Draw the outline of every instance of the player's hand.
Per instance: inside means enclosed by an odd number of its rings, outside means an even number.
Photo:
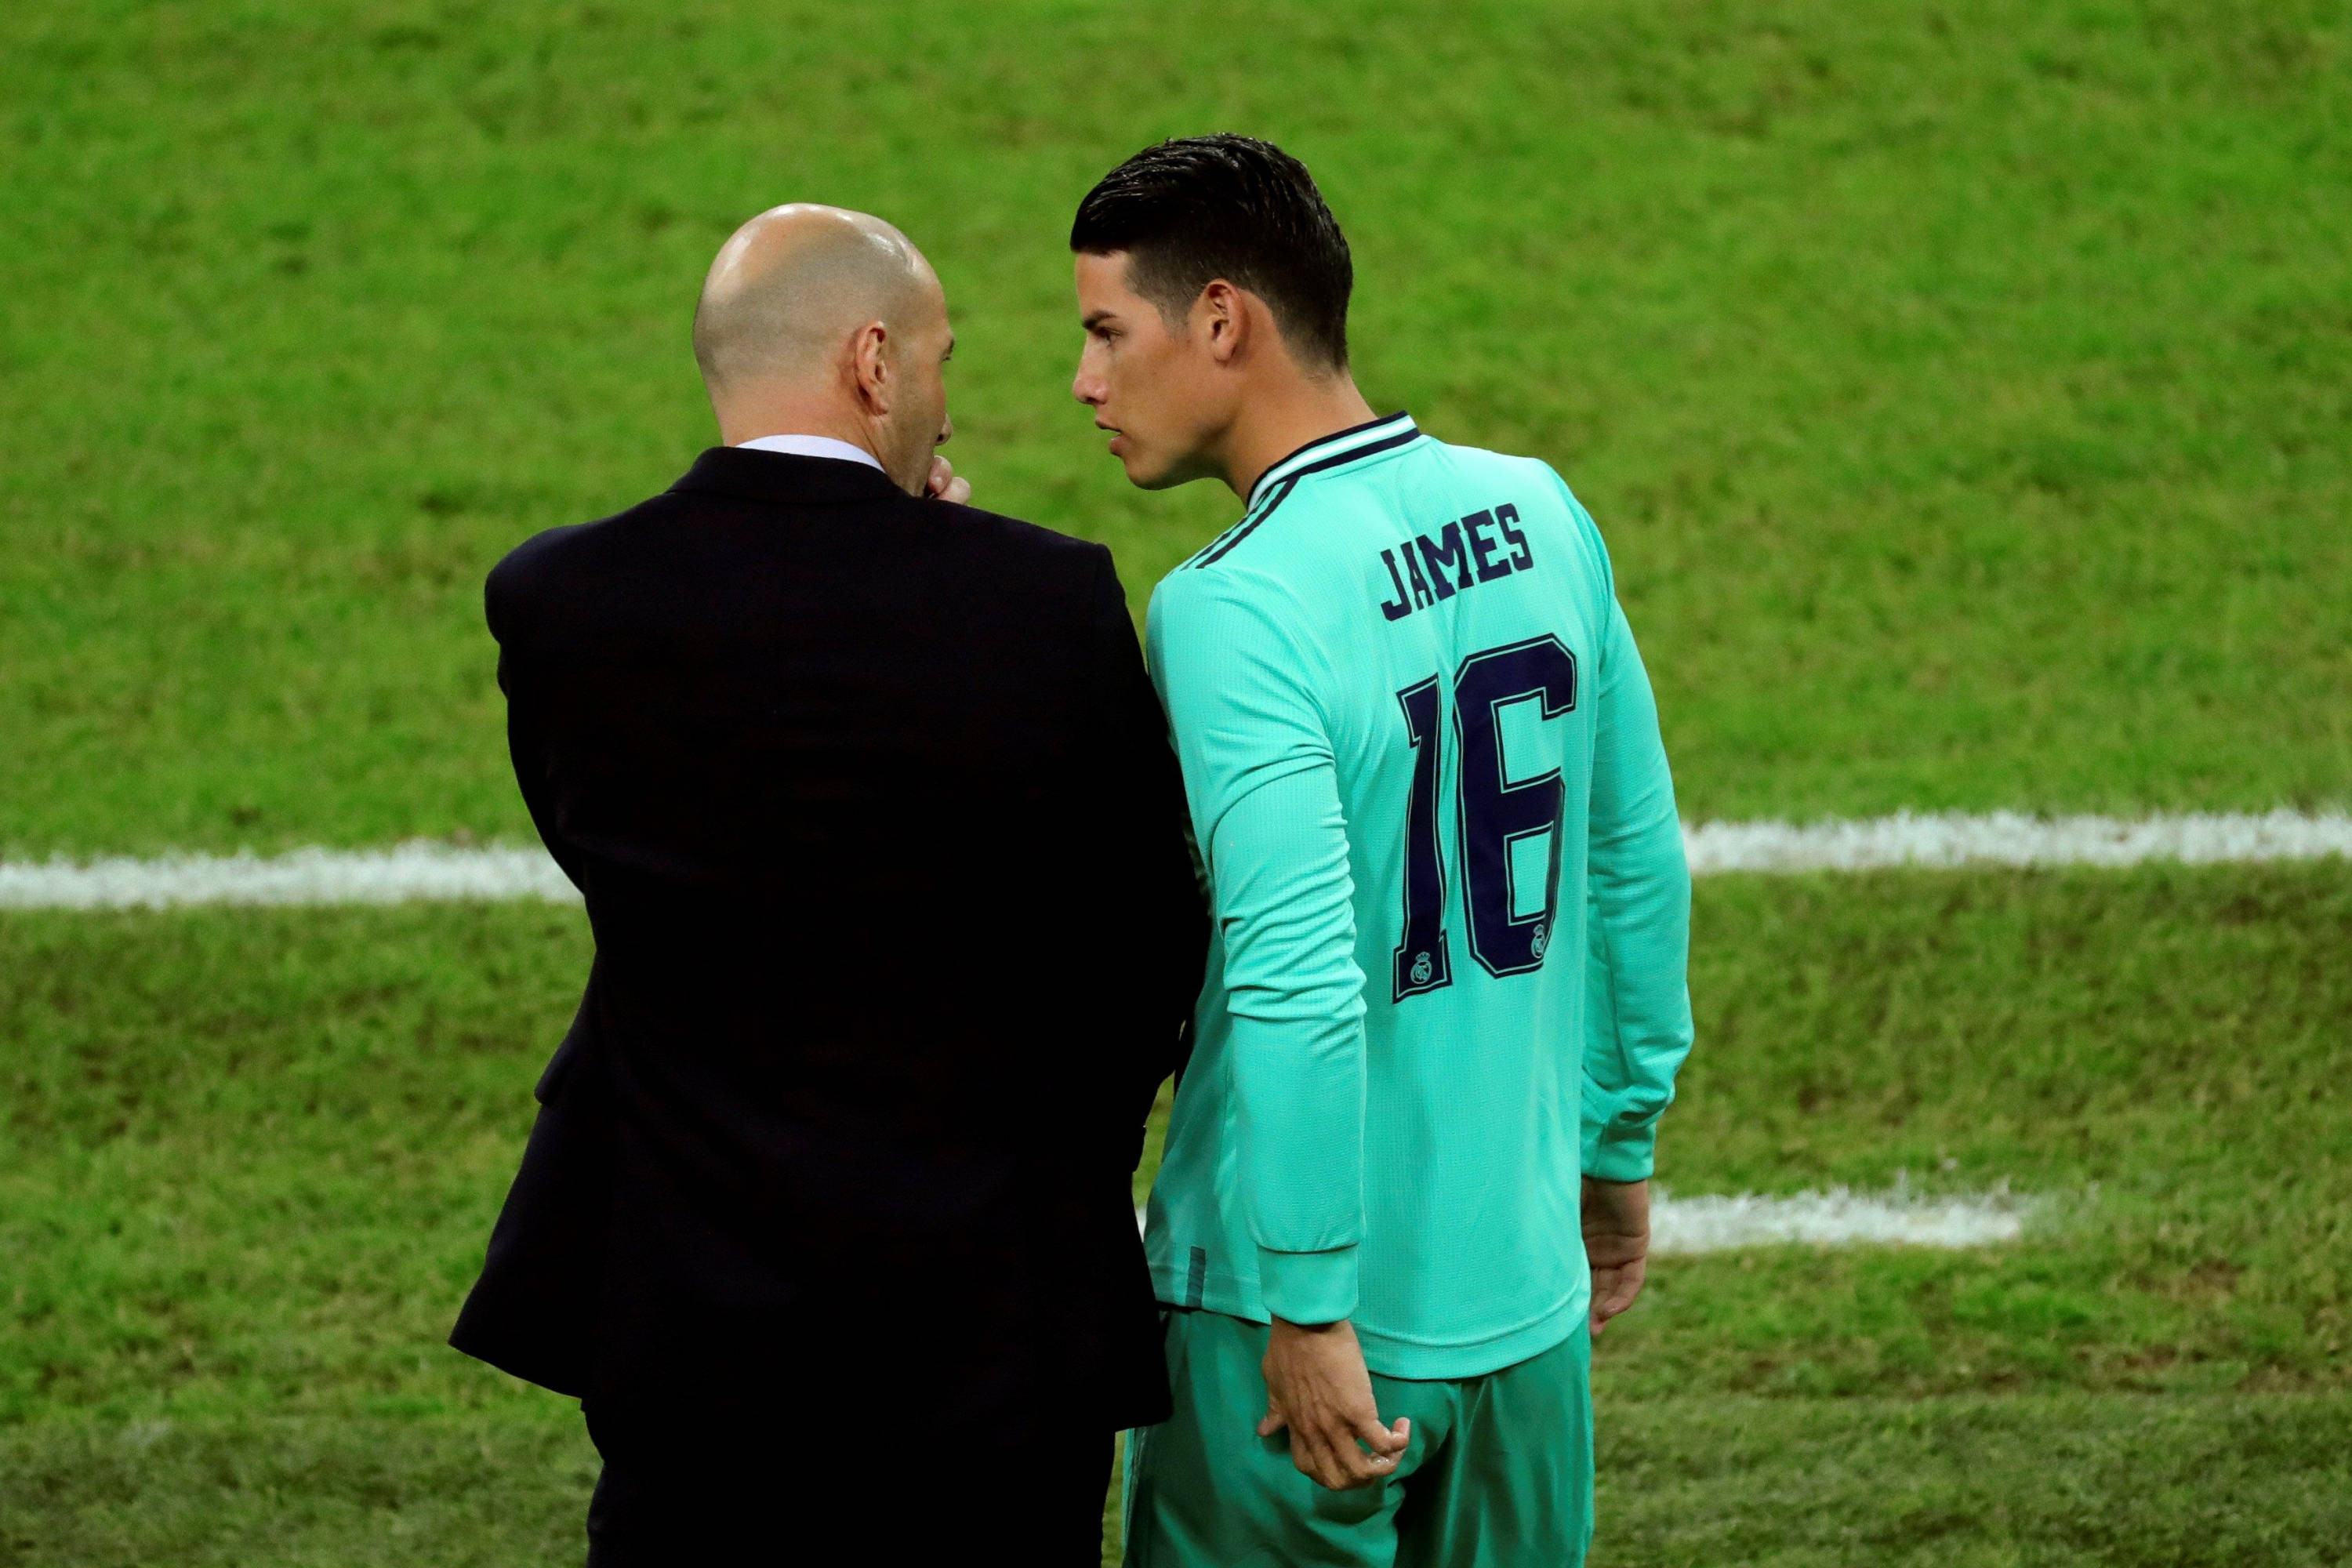
[[[1327,1489],[1338,1490],[1371,1485],[1391,1475],[1410,1439],[1410,1420],[1401,1416],[1391,1429],[1381,1423],[1361,1350],[1349,1321],[1307,1327],[1275,1318],[1262,1369],[1268,1392],[1268,1412],[1255,1429],[1261,1437],[1289,1428],[1294,1466]]]
[[[969,480],[956,475],[952,464],[944,456],[934,453],[926,487],[926,496],[959,504],[969,504],[972,494],[972,488]]]
[[[1612,1183],[1585,1177],[1581,1193],[1581,1228],[1591,1275],[1590,1331],[1598,1336],[1609,1321],[1632,1306],[1644,1281],[1650,1237],[1648,1182]]]

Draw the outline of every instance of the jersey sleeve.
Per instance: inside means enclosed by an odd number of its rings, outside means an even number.
[[[1588,992],[1582,1115],[1582,1172],[1612,1183],[1643,1180],[1653,1172],[1656,1122],[1673,1099],[1675,1076],[1692,1047],[1693,1022],[1686,981],[1691,881],[1653,691],[1624,614],[1611,593],[1600,664],[1589,830]]]
[[[1363,974],[1356,963],[1352,877],[1328,729],[1309,683],[1320,659],[1287,626],[1272,596],[1219,574],[1180,574],[1155,594],[1148,633],[1152,668],[1176,742],[1196,837],[1211,874],[1232,1028],[1230,1047],[1243,1184],[1265,1307],[1276,1316],[1304,1324],[1333,1321],[1354,1313],[1362,1224],[1362,1156],[1365,1086]]]

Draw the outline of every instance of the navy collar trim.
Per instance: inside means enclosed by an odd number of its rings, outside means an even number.
[[[1418,434],[1417,428],[1409,413],[1400,412],[1328,435],[1307,443],[1268,468],[1253,484],[1244,510],[1254,510],[1261,499],[1268,495],[1273,486],[1298,472],[1306,463],[1326,456],[1338,456],[1343,447],[1350,457],[1356,454],[1356,448],[1401,434]],[[1331,465],[1317,462],[1318,468]]]
[[[1409,445],[1422,437],[1410,416],[1402,413],[1325,437],[1300,448],[1267,470],[1252,490],[1254,501],[1244,519],[1185,563],[1191,569],[1206,568],[1223,559],[1269,519],[1305,479]]]

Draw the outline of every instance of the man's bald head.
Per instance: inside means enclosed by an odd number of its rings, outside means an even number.
[[[938,282],[927,261],[895,226],[871,216],[814,204],[789,204],[761,214],[739,228],[719,253],[707,276],[695,317],[694,345],[698,362],[715,399],[728,389],[757,384],[801,384],[834,377],[854,331],[877,320],[897,331],[912,330],[921,319],[944,310]]]
[[[709,271],[697,310],[693,344],[725,443],[732,445],[778,433],[819,436],[846,441],[873,455],[889,477],[910,494],[924,494],[936,447],[952,436],[941,372],[954,344],[942,289],[929,263],[895,226],[867,215],[810,203],[776,206],[742,226],[722,247]]]

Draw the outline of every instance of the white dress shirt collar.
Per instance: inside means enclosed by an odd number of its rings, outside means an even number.
[[[884,467],[872,454],[850,443],[823,436],[797,434],[778,434],[751,439],[739,444],[741,448],[862,463],[882,472]]]

